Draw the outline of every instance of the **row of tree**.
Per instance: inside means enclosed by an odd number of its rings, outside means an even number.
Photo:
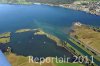
[[[90,26],[90,29],[92,29],[97,32],[100,32],[100,27]]]

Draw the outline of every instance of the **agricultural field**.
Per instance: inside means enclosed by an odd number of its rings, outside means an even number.
[[[95,31],[87,26],[83,25],[81,26],[74,26],[73,28],[73,32],[70,33],[71,35],[72,36],[78,40],[82,42],[83,46],[89,47],[99,53],[100,53],[99,49],[100,51],[100,44],[99,46],[100,40],[100,32]]]

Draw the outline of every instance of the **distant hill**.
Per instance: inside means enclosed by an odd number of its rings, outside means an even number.
[[[26,2],[30,2],[35,3],[33,2],[46,3],[59,4],[64,3],[71,3],[75,1],[76,0],[0,0],[0,3],[21,3],[19,2],[23,3]]]
[[[32,3],[36,2],[41,3],[45,3],[58,4],[71,3],[73,3],[75,1],[100,1],[98,0],[0,0],[0,3],[20,3],[21,4],[31,2]]]

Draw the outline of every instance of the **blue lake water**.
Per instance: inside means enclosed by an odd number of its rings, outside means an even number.
[[[55,30],[60,30],[65,32],[69,30],[67,29],[71,26],[73,22],[79,21],[85,24],[93,25],[96,26],[100,26],[100,16],[98,16],[86,13],[85,12],[79,11],[68,9],[63,8],[54,6],[52,7],[53,6],[41,5],[29,5],[31,6],[27,5],[29,6],[25,5],[14,5],[4,4],[0,4],[0,34],[1,32],[10,31],[14,31],[21,28],[38,28],[36,27],[42,28],[46,30],[52,30],[50,31],[57,29]]]

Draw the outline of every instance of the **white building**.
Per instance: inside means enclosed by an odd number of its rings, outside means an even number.
[[[75,26],[79,26],[83,25],[79,22],[74,23]]]

